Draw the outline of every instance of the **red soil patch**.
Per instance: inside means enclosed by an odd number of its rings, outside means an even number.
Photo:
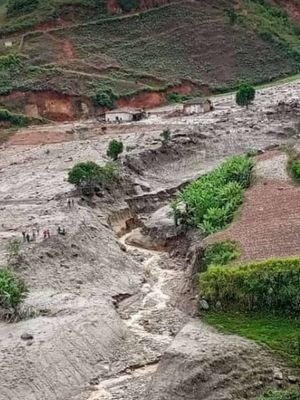
[[[247,191],[244,205],[242,209],[240,218],[227,229],[223,232],[217,233],[207,240],[208,243],[226,240],[233,240],[240,244],[242,261],[251,261],[279,257],[284,257],[300,255],[300,187],[284,182],[270,182],[266,183],[259,183],[255,185]]]
[[[59,143],[69,141],[72,139],[69,134],[67,134],[64,132],[46,131],[40,130],[38,131],[29,131],[17,133],[9,138],[7,142],[8,145],[32,145],[36,146],[37,145],[48,144]]]
[[[300,5],[298,1],[299,0],[288,0],[290,1],[282,0],[272,0],[272,3],[285,9],[288,14],[289,17],[295,20],[299,21],[300,19]]]
[[[107,10],[109,13],[113,13],[120,12],[121,10],[116,0],[107,0],[107,2],[106,6]]]
[[[128,98],[127,97],[121,98],[117,101],[117,106],[121,108],[123,107],[146,108],[151,108],[159,106],[165,103],[166,102],[166,98],[164,93],[154,92],[144,92],[135,96]]]
[[[0,96],[0,104],[9,109],[16,110],[27,115],[35,117],[39,116],[56,121],[69,121],[73,120],[77,117],[91,115],[93,115],[93,108],[88,98],[83,99],[77,96],[71,96],[53,91],[40,91],[34,92],[30,92],[14,92],[6,96]]]
[[[127,97],[120,98],[117,102],[117,106],[121,108],[121,107],[148,108],[153,108],[161,106],[166,104],[166,95],[169,93],[175,92],[182,95],[186,95],[190,94],[193,90],[193,86],[188,83],[183,83],[183,84],[170,88],[165,92],[144,92],[140,93],[135,96],[129,98]]]

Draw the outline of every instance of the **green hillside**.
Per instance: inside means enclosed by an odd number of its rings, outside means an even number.
[[[16,90],[53,90],[64,93],[93,97],[98,90],[109,87],[119,96],[131,95],[145,90],[160,91],[184,81],[189,83],[195,93],[203,93],[203,85],[208,86],[210,91],[221,91],[237,85],[242,81],[257,83],[269,81],[300,72],[300,26],[279,6],[270,5],[266,0],[240,0],[234,7],[231,0],[204,0],[172,2],[146,10],[134,10],[130,12],[108,13],[104,0],[0,0],[0,49],[2,56],[11,53],[19,55],[19,62],[11,64],[0,57],[0,94],[5,95]]]

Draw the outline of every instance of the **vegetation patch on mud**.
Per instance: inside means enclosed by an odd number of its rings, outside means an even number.
[[[286,358],[295,366],[300,368],[300,323],[299,319],[289,318],[267,314],[245,313],[222,312],[220,311],[214,312],[210,311],[202,315],[201,319],[211,325],[227,333],[236,334],[254,340],[259,343],[266,346],[277,353]],[[270,397],[270,399],[278,400],[282,397]],[[282,399],[291,399],[288,397],[283,397]],[[294,398],[299,400],[299,397]]]
[[[186,208],[186,212],[183,217],[188,225],[199,228],[204,234],[211,234],[224,229],[232,222],[236,211],[243,201],[244,190],[250,185],[251,173],[253,166],[253,162],[250,158],[243,156],[237,156],[231,158],[214,171],[190,184],[181,192],[180,197]]]

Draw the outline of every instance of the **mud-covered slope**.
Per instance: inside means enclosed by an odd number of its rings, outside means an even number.
[[[24,12],[10,16],[6,15],[5,0],[0,8],[2,38],[0,44],[0,54],[12,53],[20,54],[20,63],[16,66],[5,62],[0,69],[0,104],[12,109],[53,119],[73,119],[79,116],[94,114],[95,110],[92,99],[97,91],[109,88],[119,97],[116,106],[130,105],[150,107],[165,103],[168,93],[177,92],[184,95],[193,94],[205,94],[237,85],[240,81],[262,82],[298,72],[300,58],[299,47],[298,22],[293,17],[297,10],[296,2],[284,2],[293,5],[293,13],[279,2],[248,0],[233,2],[228,0],[204,1],[191,1],[185,0],[167,3],[162,2],[152,9],[151,4],[141,3],[140,7],[128,13],[120,11],[112,3],[76,1],[76,7],[70,2],[51,0],[47,4],[42,3],[32,12]],[[35,96],[36,91],[43,92]]]

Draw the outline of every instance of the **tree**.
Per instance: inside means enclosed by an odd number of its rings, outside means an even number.
[[[236,102],[239,106],[248,108],[248,107],[252,102],[255,98],[255,93],[256,95],[255,88],[247,84],[242,84],[236,94]]]
[[[93,102],[95,106],[100,106],[105,107],[109,109],[111,109],[115,108],[117,96],[113,91],[111,88],[98,88],[93,98]]]
[[[121,141],[113,140],[109,142],[109,144],[107,152],[107,156],[111,158],[114,162],[115,161],[117,160],[119,155],[123,152],[124,148],[123,144]]]
[[[92,184],[97,183],[99,176],[100,171],[99,170],[99,165],[91,161],[87,161],[89,162],[84,162],[76,164],[69,172],[68,177],[68,182],[73,184],[77,186],[78,187]]]
[[[82,193],[89,196],[94,194],[95,190],[98,186],[102,186],[110,184],[117,180],[118,175],[118,171],[117,166],[113,163],[108,163],[102,167],[91,161],[76,164],[68,173],[68,182],[75,185]]]

